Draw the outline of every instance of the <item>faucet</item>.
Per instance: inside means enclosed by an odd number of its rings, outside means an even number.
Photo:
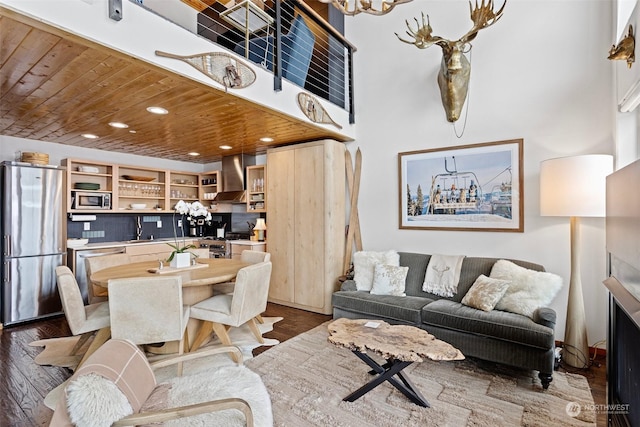
[[[140,238],[142,234],[142,229],[141,220],[140,216],[137,216],[136,219],[136,240],[140,240]]]

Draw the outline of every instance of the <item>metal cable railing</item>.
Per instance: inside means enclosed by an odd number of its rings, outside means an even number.
[[[231,1],[223,3],[218,1],[198,13],[197,33],[202,36],[242,56],[274,73],[274,90],[281,90],[281,79],[285,79],[303,88],[307,91],[347,110],[350,115],[350,122],[354,123],[352,61],[355,48],[332,26],[321,16],[301,0],[277,0],[264,3],[260,0]],[[249,28],[245,24],[248,16]]]

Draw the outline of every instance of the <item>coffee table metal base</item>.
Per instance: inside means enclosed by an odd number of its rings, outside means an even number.
[[[344,398],[343,401],[353,402],[387,380],[414,403],[423,407],[431,407],[428,402],[409,379],[406,375],[401,371],[413,362],[390,359],[382,366],[365,353],[360,352],[356,350],[351,351],[373,369],[369,373],[377,376],[369,382]],[[395,378],[396,374],[400,381]]]

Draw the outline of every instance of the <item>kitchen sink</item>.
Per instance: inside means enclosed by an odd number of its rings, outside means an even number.
[[[123,243],[125,243],[129,244],[138,243],[144,243],[153,242],[156,240],[146,239],[134,240],[136,239],[132,240],[128,240]]]

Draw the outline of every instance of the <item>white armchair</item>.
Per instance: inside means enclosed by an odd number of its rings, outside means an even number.
[[[253,412],[249,402],[238,397],[210,400],[195,404],[168,408],[172,403],[171,388],[164,384],[157,384],[153,369],[174,363],[188,360],[193,355],[187,354],[150,365],[145,356],[136,345],[125,340],[112,339],[108,341],[88,359],[84,365],[74,373],[67,384],[61,398],[58,402],[51,421],[50,426],[56,427],[76,425],[98,427],[105,426],[132,426],[185,418],[217,411],[236,409],[242,412],[234,419],[242,425],[246,419],[246,425],[250,427],[254,425]],[[202,385],[194,382],[194,393],[201,395],[207,388],[201,389]],[[267,410],[267,419],[261,425],[271,425],[271,411]],[[238,366],[239,374],[257,376],[257,374],[243,371],[244,367]],[[182,377],[186,384],[192,384],[193,379]],[[253,402],[257,405],[263,402]]]

